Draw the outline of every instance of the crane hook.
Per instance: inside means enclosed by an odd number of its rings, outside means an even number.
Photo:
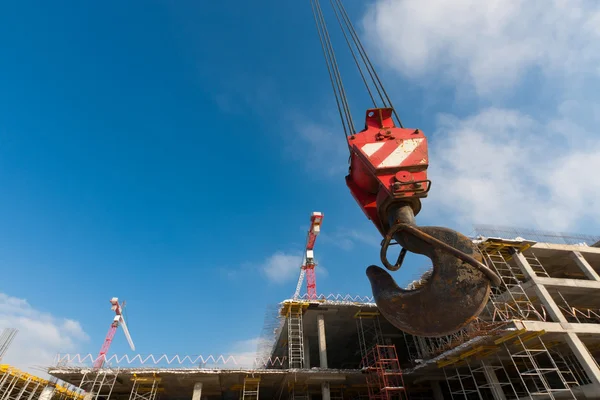
[[[460,330],[479,315],[487,303],[491,284],[497,285],[501,282],[499,276],[483,264],[481,256],[469,238],[451,229],[442,227],[417,227],[412,207],[406,203],[390,209],[388,214],[391,227],[382,244],[381,261],[388,270],[395,271],[399,269],[407,251],[427,256],[433,262],[433,270],[431,276],[423,286],[415,290],[406,290],[399,287],[389,273],[380,267],[372,265],[367,268],[366,273],[370,281],[375,301],[381,313],[391,324],[404,331],[413,335],[434,337],[448,335]],[[393,237],[403,248],[396,264],[392,265],[387,261],[386,252]]]

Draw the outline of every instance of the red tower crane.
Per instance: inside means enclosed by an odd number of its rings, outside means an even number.
[[[122,312],[126,302],[119,305],[118,298],[114,297],[110,300],[111,304],[111,308],[116,314],[110,327],[100,351],[98,356],[93,365],[94,368],[101,368],[105,361],[107,353],[111,344],[118,327],[121,326],[127,340],[132,351],[135,351],[135,347],[126,324]]]
[[[316,299],[317,296],[316,291],[316,281],[315,270],[316,264],[314,256],[314,247],[316,238],[320,232],[320,227],[322,223],[323,215],[321,212],[313,212],[310,219],[311,224],[307,234],[307,239],[305,249],[305,253],[302,264],[299,278],[295,293],[293,298],[298,298],[299,296],[304,276],[306,274],[307,286],[307,294],[309,299]]]

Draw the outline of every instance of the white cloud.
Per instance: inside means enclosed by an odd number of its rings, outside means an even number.
[[[321,238],[322,242],[331,243],[340,248],[348,251],[354,249],[357,244],[365,244],[369,246],[379,247],[382,239],[375,234],[371,234],[367,232],[364,232],[353,229],[344,229],[346,230],[341,230],[331,233],[322,233]]]
[[[79,322],[70,319],[60,318],[34,309],[26,300],[0,293],[0,328],[15,328],[19,331],[2,361],[29,372],[40,375],[39,367],[46,367],[52,365],[57,353],[75,352],[80,344],[89,339],[88,335],[84,332]]]
[[[258,347],[262,340],[260,337],[253,338],[239,341],[234,343],[228,355],[233,356],[236,362],[235,367],[242,368],[255,368],[256,361],[258,357],[257,352]]]
[[[522,0],[494,0],[485,2],[470,0],[420,2],[413,0],[378,0],[370,8],[363,21],[369,43],[376,48],[379,60],[417,84],[428,85],[450,84],[456,93],[474,90],[478,102],[468,116],[438,115],[436,132],[430,135],[430,177],[434,183],[427,210],[437,209],[440,215],[454,215],[457,221],[508,224],[562,230],[574,230],[587,224],[600,222],[600,181],[596,176],[600,166],[600,146],[596,140],[600,117],[600,104],[596,94],[600,88],[600,55],[597,44],[600,37],[600,3],[592,0],[556,0],[541,2]],[[508,98],[517,99],[528,106],[528,112],[521,111],[518,106],[504,103]]]
[[[291,254],[280,251],[277,251],[266,259],[263,264],[263,271],[269,280],[277,284],[280,284],[297,280],[299,276],[303,258],[301,255],[295,254]],[[319,276],[324,277],[328,276],[328,272],[320,263],[317,256],[317,266],[314,272]]]
[[[600,182],[597,178],[597,173],[600,169],[600,146],[591,133],[587,133],[580,127],[572,126],[571,132],[579,132],[577,141],[570,142],[562,129],[566,121],[552,120],[545,123],[539,123],[528,116],[513,110],[490,108],[462,120],[451,116],[444,116],[440,119],[436,140],[432,142],[431,157],[436,160],[431,166],[430,176],[435,185],[429,199],[441,205],[444,212],[450,211],[459,220],[467,219],[474,222],[523,226],[535,226],[559,230],[569,230],[589,217],[600,223],[600,208],[597,200],[600,196]]]
[[[539,1],[517,0],[491,0],[487,1],[471,0],[432,0],[425,2],[417,0],[379,0],[369,10],[363,21],[369,43],[378,48],[378,58],[390,67],[410,78],[423,78],[434,73],[437,79],[432,81],[437,85],[441,79],[449,79],[459,84],[472,84],[478,94],[497,95],[498,90],[512,88],[530,69],[538,69],[552,79],[577,79],[583,74],[598,74],[600,57],[597,42],[600,37],[600,9],[596,0],[557,0]]]
[[[278,251],[265,260],[263,270],[269,280],[276,283],[283,283],[297,278],[299,274],[302,261],[302,256],[295,254],[288,254],[282,251]]]

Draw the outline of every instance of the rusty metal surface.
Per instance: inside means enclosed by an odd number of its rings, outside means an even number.
[[[413,335],[433,337],[448,335],[458,331],[477,318],[487,303],[491,281],[496,283],[499,278],[483,264],[481,256],[469,238],[451,229],[440,227],[419,227],[415,225],[413,212],[409,206],[404,205],[393,209],[389,213],[391,229],[394,238],[405,250],[427,256],[433,262],[433,273],[425,285],[415,290],[405,290],[399,287],[388,272],[377,266],[373,265],[367,268],[367,275],[370,280],[375,301],[381,313],[391,324],[404,331]],[[396,270],[401,266],[397,263],[394,267],[385,262],[389,270]]]

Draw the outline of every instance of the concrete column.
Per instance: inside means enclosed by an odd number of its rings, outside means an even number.
[[[192,396],[192,400],[201,400],[201,396],[202,392],[203,384],[202,382],[198,382],[196,383],[195,383]]]
[[[433,394],[433,399],[436,400],[444,400],[443,393],[439,381],[431,381],[431,385]]]
[[[321,368],[328,368],[326,342],[324,314],[320,314],[317,316],[318,334],[319,353],[320,365]],[[327,399],[322,399],[325,400]]]
[[[320,313],[317,317],[318,335],[319,352],[320,368],[328,368],[327,353],[326,343],[324,315]],[[322,400],[331,400],[330,395],[330,386],[329,382],[322,382]]]
[[[522,253],[514,253],[513,258],[527,277],[535,283],[535,290],[537,295],[545,307],[554,322],[559,322],[564,329],[570,329],[570,325],[564,316],[562,312],[553,299],[546,288],[538,282],[537,276]]]
[[[588,351],[586,346],[576,334],[572,332],[568,332],[566,335],[566,341],[587,374],[591,381],[596,387],[595,392],[600,394],[600,370],[594,359]]]
[[[486,380],[490,386],[490,387],[494,400],[506,400],[506,397],[503,391],[494,369],[492,365],[487,362],[482,360],[481,363]]]
[[[570,257],[574,260],[577,265],[583,272],[588,279],[596,281],[600,281],[600,276],[592,267],[587,261],[581,253],[573,251],[574,252],[570,252]]]
[[[330,395],[330,386],[329,382],[323,382],[322,385],[322,400],[331,400]]]
[[[304,335],[303,341],[304,351],[304,363],[303,367],[307,369],[311,369],[310,356],[310,342],[308,336]]]
[[[39,400],[51,400],[55,390],[55,387],[53,386],[46,386],[42,391],[39,397]],[[88,395],[91,395],[91,393],[88,393]]]
[[[545,286],[537,284],[534,289],[538,297],[539,297],[546,309],[546,310],[554,322],[559,322],[564,329],[570,329],[571,327],[564,315],[556,303],[553,299],[548,291]]]

